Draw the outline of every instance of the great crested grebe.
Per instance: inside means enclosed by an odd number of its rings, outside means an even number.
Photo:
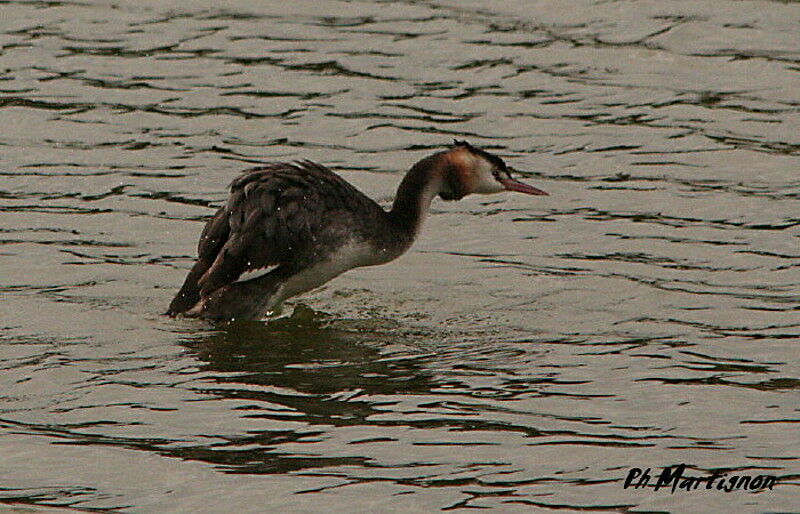
[[[245,172],[231,183],[229,198],[203,229],[198,246],[198,258],[177,295],[170,304],[167,314],[218,320],[256,319],[275,309],[286,299],[318,287],[349,269],[386,263],[407,251],[417,235],[433,198],[438,195],[445,200],[458,200],[471,193],[488,194],[511,191],[535,195],[548,195],[544,191],[513,179],[506,165],[500,157],[456,139],[452,147],[419,160],[407,173],[400,184],[391,210],[387,211],[332,171],[314,162],[274,163]]]

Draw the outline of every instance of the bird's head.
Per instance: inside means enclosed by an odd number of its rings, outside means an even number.
[[[548,193],[512,178],[509,169],[503,160],[499,157],[482,149],[475,147],[464,141],[455,140],[450,149],[442,154],[446,164],[444,168],[444,178],[439,195],[443,200],[458,200],[469,194],[492,194],[507,191],[513,191],[535,195],[547,195]]]

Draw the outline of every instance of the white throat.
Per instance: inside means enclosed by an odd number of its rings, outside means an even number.
[[[470,191],[479,194],[492,194],[506,191],[503,186],[494,176],[494,166],[485,159],[475,156],[474,167],[474,173],[471,175],[469,187]]]

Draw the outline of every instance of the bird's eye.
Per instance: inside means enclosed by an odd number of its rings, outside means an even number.
[[[510,174],[509,170],[505,169],[494,168],[492,172],[494,178],[497,180],[507,179],[510,178]]]

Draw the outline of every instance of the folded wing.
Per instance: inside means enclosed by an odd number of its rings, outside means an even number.
[[[321,257],[320,252],[329,241],[337,240],[348,227],[339,219],[337,224],[331,215],[338,207],[367,199],[353,187],[327,168],[311,162],[304,161],[289,164],[277,163],[248,171],[233,181],[229,198],[206,225],[202,233],[198,247],[198,259],[169,308],[168,314],[173,315],[188,311],[201,300],[220,288],[267,270],[271,273],[282,272],[290,273],[307,265]],[[351,205],[346,212],[359,207]]]

